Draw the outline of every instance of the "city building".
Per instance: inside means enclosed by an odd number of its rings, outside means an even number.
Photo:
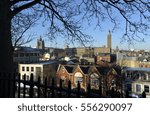
[[[46,61],[44,62],[35,63],[25,64],[19,64],[19,72],[22,80],[23,79],[25,74],[26,76],[26,80],[30,80],[30,76],[32,73],[34,77],[34,81],[37,81],[38,79],[38,77],[40,77],[43,84],[44,81],[42,81],[46,78],[48,79],[48,83],[50,83],[51,79],[56,76],[56,69],[57,65],[56,63],[58,62],[54,61]]]
[[[78,65],[80,64],[72,65],[64,65],[60,64],[58,67],[56,74],[57,80],[57,85],[59,85],[60,79],[63,80],[63,85],[64,87],[68,87],[68,83],[69,79],[71,81],[71,85],[72,89],[76,89],[79,81],[81,87],[85,92],[87,89],[88,84],[90,84],[92,90],[98,90],[100,87],[101,85],[102,90],[102,94],[106,95],[112,88],[112,86],[115,90],[116,91],[121,92],[122,85],[121,80],[121,74],[120,69],[108,67],[102,67],[98,65]]]
[[[14,63],[18,64],[17,65],[21,63],[21,64],[25,63],[29,63],[38,62],[40,57],[40,53],[39,50],[35,49],[36,48],[26,47],[19,47],[15,48],[13,56],[13,59]]]
[[[122,75],[123,75],[125,79],[124,84],[124,89],[125,91],[129,91],[129,92],[131,96],[134,95],[138,97],[141,97],[141,95],[143,92],[144,90],[146,94],[146,97],[150,97],[150,68],[124,68],[122,71]]]
[[[87,55],[87,57],[91,57],[101,54],[111,54],[111,47],[112,45],[111,38],[112,40],[110,30],[107,36],[107,47],[103,46],[104,47],[81,47],[69,48],[69,47],[68,45],[65,49],[66,55],[71,56],[69,55],[74,55],[79,57],[85,55]]]

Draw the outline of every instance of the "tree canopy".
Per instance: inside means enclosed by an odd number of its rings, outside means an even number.
[[[42,25],[49,25],[49,38],[54,39],[58,36],[61,36],[72,42],[76,41],[83,44],[92,41],[91,36],[84,33],[83,23],[86,21],[90,24],[94,18],[96,21],[95,26],[100,27],[100,29],[104,21],[105,20],[109,20],[114,25],[112,31],[115,29],[121,28],[122,32],[124,29],[123,39],[129,41],[133,40],[144,41],[145,36],[149,36],[150,24],[150,0],[92,0],[1,0],[0,3],[0,49],[5,49],[0,51],[1,54],[3,54],[0,61],[1,65],[0,70],[6,71],[8,67],[11,68],[12,62],[13,49],[12,48],[12,42],[14,39],[14,43],[18,42],[28,28],[32,27],[35,21],[41,18],[43,20]],[[124,27],[120,27],[120,26],[125,25]],[[119,25],[119,23],[124,23]]]
[[[68,39],[73,42],[76,41],[83,43],[92,41],[91,40],[91,36],[84,34],[84,32],[82,26],[83,21],[87,21],[90,24],[94,18],[97,22],[95,25],[103,29],[102,24],[104,20],[110,20],[113,25],[112,31],[118,29],[122,28],[124,29],[124,33],[122,36],[123,39],[129,41],[135,40],[140,41],[144,41],[145,36],[149,36],[150,22],[150,1],[148,0],[93,0],[10,0],[11,10],[11,16],[15,18],[20,14],[24,15],[29,18],[34,17],[38,18],[42,17],[43,21],[43,25],[48,23],[49,27],[49,32],[48,34],[50,39],[55,39],[58,35]],[[22,15],[22,17],[18,19],[18,23],[26,19]],[[120,27],[122,22],[125,26],[124,27]],[[34,22],[31,20],[35,18],[31,18],[28,22]]]
[[[40,18],[43,19],[43,24],[49,25],[49,38],[54,39],[58,36],[62,36],[66,38],[72,42],[76,41],[83,44],[91,41],[91,36],[84,34],[84,29],[82,25],[83,22],[86,21],[90,24],[94,18],[97,22],[95,26],[101,27],[104,20],[110,20],[114,26],[112,30],[119,28],[119,23],[124,23],[125,26],[120,29],[124,29],[123,39],[129,41],[133,40],[137,40],[144,41],[145,36],[149,36],[150,32],[150,0],[0,0],[0,52],[1,56],[0,63],[0,77],[6,77],[1,75],[1,71],[3,73],[13,72],[13,49],[12,40],[15,40],[14,44],[15,43],[22,37],[24,33],[30,27],[31,27],[34,22]],[[4,97],[8,97],[8,94],[12,94],[14,92],[7,92],[7,90],[5,95],[4,93]],[[0,86],[0,94],[2,94],[5,89]],[[7,87],[6,89],[8,89],[7,83],[5,83]]]

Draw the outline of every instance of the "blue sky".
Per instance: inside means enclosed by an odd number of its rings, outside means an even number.
[[[47,28],[43,27],[42,26],[40,23],[38,24],[30,30],[29,29],[29,33],[34,33],[35,35],[35,39],[31,42],[25,45],[28,46],[36,47],[36,42],[39,37],[42,36],[42,37],[45,41],[45,46],[49,47],[53,47],[64,48],[65,44],[65,42],[63,38],[57,38],[55,42],[54,40],[53,42],[49,40],[45,34],[46,34]],[[150,50],[149,43],[150,45],[150,40],[149,40],[150,38],[145,38],[145,42],[134,42],[134,44],[133,45],[129,45],[127,42],[122,42],[121,38],[122,36],[122,31],[118,29],[119,30],[115,30],[117,31],[111,33],[112,37],[112,48],[116,48],[117,45],[120,49],[130,49],[128,48],[137,49],[145,49]],[[109,30],[111,30],[111,26],[110,25],[111,23],[109,24],[106,22],[102,24],[105,26],[102,29],[104,30],[95,29],[95,26],[91,27],[93,26],[88,26],[88,29],[85,29],[85,33],[86,33],[92,36],[94,40],[94,42],[90,45],[96,47],[100,47],[106,45],[107,45],[107,35]],[[71,43],[70,46],[70,47],[74,47]],[[77,43],[75,43],[75,45],[76,46],[78,46]]]
[[[99,28],[96,28],[96,21],[94,18],[91,23],[91,25],[89,25],[85,22],[82,24],[84,28],[84,30],[83,32],[92,36],[94,40],[94,42],[90,44],[92,46],[96,47],[100,47],[106,45],[107,45],[107,35],[109,30],[112,30],[113,26],[113,24],[109,21],[111,20],[106,20],[101,23],[102,27],[102,28],[100,31]],[[130,45],[125,41],[122,42],[121,38],[123,34],[124,30],[124,26],[125,24],[122,18],[121,19],[117,13],[115,14],[119,20],[120,26],[119,26],[120,28],[115,30],[114,32],[111,32],[112,36],[112,46],[113,50],[117,45],[119,48],[120,49],[145,49],[150,50],[149,43],[150,45],[150,38],[146,37],[145,38],[145,42],[134,42],[134,44]],[[47,31],[47,27],[43,27],[41,23],[41,20],[39,20],[36,25],[31,30],[30,28],[29,33],[34,33],[35,35],[35,39],[30,43],[25,45],[28,46],[36,47],[36,43],[38,38],[41,36],[45,41],[45,46],[49,47],[53,47],[64,48],[65,44],[65,40],[64,39],[59,37],[54,41],[53,42],[49,40],[48,39],[46,35],[45,35]],[[79,46],[78,43],[75,43],[75,47]],[[70,46],[70,47],[74,47],[71,43]],[[90,45],[89,44],[87,45],[88,46]],[[137,18],[136,16],[135,19]],[[49,25],[48,23],[47,25]]]

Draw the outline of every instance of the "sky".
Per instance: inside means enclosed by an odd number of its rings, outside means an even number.
[[[29,29],[29,33],[31,32],[35,34],[35,39],[31,42],[25,45],[27,46],[36,47],[37,39],[41,38],[39,37],[41,36],[43,40],[44,38],[45,44],[46,47],[51,47],[64,48],[64,47],[66,44],[63,38],[57,38],[57,40],[52,42],[53,41],[50,41],[46,35],[46,33],[47,29],[43,27],[39,24],[38,24],[30,30]],[[149,43],[150,45],[150,40],[149,40],[150,38],[145,38],[145,42],[134,42],[134,44],[130,45],[126,42],[122,42],[121,36],[122,38],[122,34],[121,30],[116,30],[115,32],[111,32],[112,38],[112,48],[115,49],[117,45],[119,48],[120,49],[136,49],[140,50],[141,49],[150,50]],[[108,27],[108,23],[104,23],[104,25],[107,25],[103,27],[103,30],[95,29],[95,27],[88,26],[90,27],[84,32],[92,36],[94,40],[94,42],[90,44],[92,45],[90,46],[97,47],[101,47],[105,45],[106,47],[107,45],[107,35],[109,30],[112,30],[110,29],[112,28]],[[76,45],[78,43],[75,43],[75,45],[72,44],[69,44],[69,47],[77,47],[80,45]]]
[[[105,46],[103,45],[107,46],[107,35],[109,30],[111,31],[113,27],[113,24],[109,21],[107,20],[101,23],[102,27],[102,29],[96,28],[96,20],[93,19],[91,24],[90,26],[86,23],[84,23],[82,24],[84,28],[84,32],[87,34],[92,36],[94,40],[89,46],[89,44],[86,46],[100,47]],[[145,40],[145,42],[139,42],[133,41],[135,42],[131,45],[125,41],[122,42],[122,37],[124,29],[124,23],[120,18],[120,27],[122,28],[117,29],[113,32],[111,32],[112,38],[112,48],[115,49],[117,45],[119,48],[120,49],[131,49],[146,50],[150,50],[149,43],[150,45],[150,38],[146,37]],[[41,38],[40,37],[40,36],[44,39],[46,48],[47,47],[51,47],[64,48],[64,47],[66,44],[64,39],[60,37],[59,37],[54,41],[53,42],[49,40],[47,36],[46,37],[47,28],[42,26],[41,24],[42,22],[40,19],[35,26],[33,28],[29,30],[27,34],[30,33],[34,33],[35,35],[35,39],[31,42],[25,45],[28,46],[36,47],[37,39]],[[73,43],[76,45],[70,44],[69,43],[69,47],[77,47],[79,46],[78,43]],[[135,19],[137,18],[136,16]]]

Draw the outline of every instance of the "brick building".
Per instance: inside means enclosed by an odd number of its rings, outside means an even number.
[[[86,91],[86,89],[89,83],[90,83],[91,87],[91,89],[98,90],[100,86],[103,88],[103,92],[105,92],[111,90],[112,86],[113,88],[114,86],[117,91],[120,87],[121,89],[121,84],[118,83],[120,78],[120,70],[118,70],[115,68],[106,67],[102,67],[97,65],[59,65],[59,66],[56,73],[57,81],[58,86],[59,84],[59,80],[62,79],[63,81],[63,87],[67,87],[68,86],[68,82],[69,80],[71,81],[71,85],[72,89],[77,88],[77,83],[80,82],[80,85],[83,90]]]

